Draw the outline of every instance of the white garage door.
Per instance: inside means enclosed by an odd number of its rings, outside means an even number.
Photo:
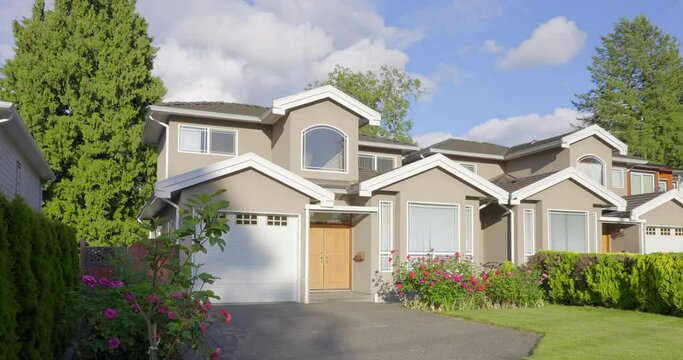
[[[216,303],[252,303],[294,301],[298,300],[297,284],[298,274],[298,218],[284,215],[266,215],[245,213],[227,215],[231,231],[224,235],[226,246],[222,253],[218,247],[214,247],[205,254],[196,254],[195,263],[204,263],[200,271],[210,273],[220,278],[212,284],[206,284],[205,288],[214,291],[220,298]]]
[[[645,247],[646,253],[663,252],[683,252],[683,228],[679,227],[653,226],[647,226],[646,228]]]

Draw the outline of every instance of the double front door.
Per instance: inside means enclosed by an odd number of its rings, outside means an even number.
[[[351,235],[350,228],[346,226],[324,225],[320,225],[312,224],[310,230],[310,255],[309,259],[310,265],[310,288],[314,290],[319,289],[350,289],[350,271]]]

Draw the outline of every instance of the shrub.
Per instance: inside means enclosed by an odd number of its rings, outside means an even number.
[[[19,197],[10,202],[0,195],[0,324],[0,353],[8,358],[49,358],[60,354],[71,339],[74,323],[73,318],[67,316],[73,304],[73,295],[77,289],[78,259],[77,244],[74,231],[66,226],[48,220],[31,208]]]
[[[683,254],[663,253],[642,255],[634,254],[583,254],[568,252],[543,251],[530,258],[530,266],[537,267],[548,274],[548,280],[543,284],[547,298],[553,302],[571,305],[587,305],[626,309],[638,309],[644,311],[665,314],[683,315]]]
[[[462,259],[457,252],[455,256],[442,258],[423,257],[410,259],[395,265],[397,269],[394,274],[395,287],[400,299],[408,306],[417,307],[432,310],[448,310],[496,307],[505,307],[518,306],[522,307],[535,306],[541,306],[543,293],[539,286],[542,282],[538,272],[516,267],[510,263],[503,264],[502,268],[494,269],[487,273],[481,271],[478,267],[468,260]]]

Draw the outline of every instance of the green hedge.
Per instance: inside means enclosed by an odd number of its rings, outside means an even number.
[[[548,300],[558,303],[572,305],[589,305],[625,309],[634,309],[656,313],[683,316],[683,253],[661,253],[644,255],[632,254],[588,254],[565,252],[541,251],[530,259],[530,266],[538,268],[549,276],[544,286]]]
[[[70,340],[74,323],[68,315],[74,303],[79,269],[78,260],[78,246],[73,229],[60,224],[50,221],[30,208],[22,199],[18,198],[11,202],[0,196],[0,359],[52,359],[63,350]]]

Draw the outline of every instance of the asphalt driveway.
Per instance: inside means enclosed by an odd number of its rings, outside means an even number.
[[[480,324],[450,317],[405,309],[396,304],[337,302],[335,303],[300,304],[236,305],[222,307],[233,313],[233,325],[229,327],[217,326],[208,330],[209,341],[220,346],[223,352],[222,359],[519,359],[529,354],[538,340],[538,335]]]

